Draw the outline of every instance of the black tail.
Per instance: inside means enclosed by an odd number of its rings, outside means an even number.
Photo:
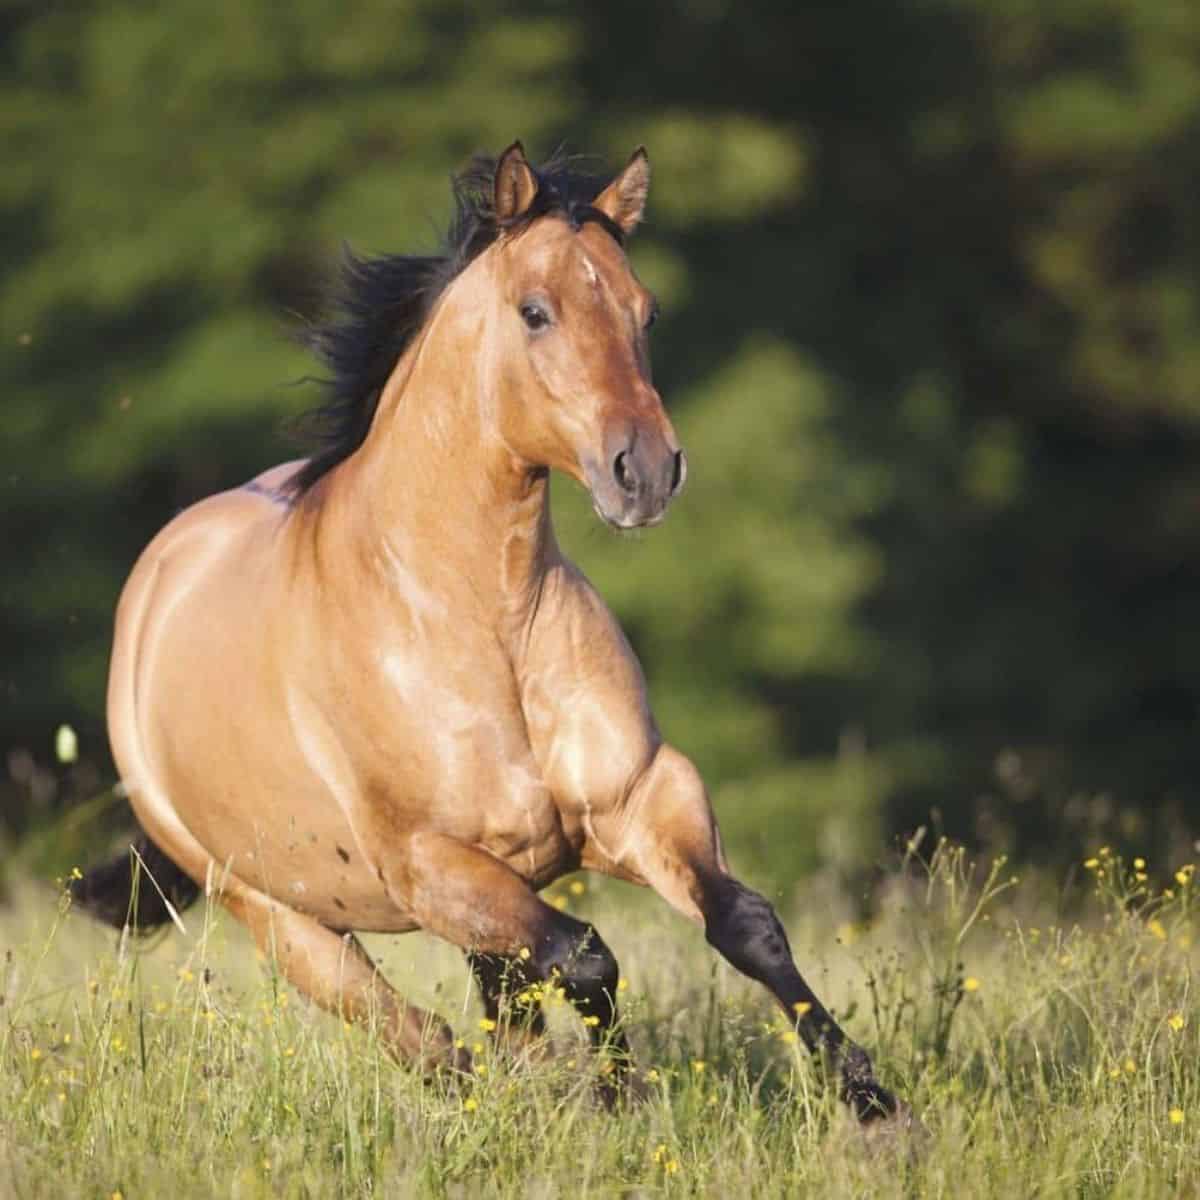
[[[179,912],[198,899],[200,888],[143,833],[132,843],[131,850],[106,863],[95,866],[69,882],[69,889],[74,903],[95,917],[118,928],[128,924],[136,931],[147,931],[169,923],[172,918],[163,897]]]

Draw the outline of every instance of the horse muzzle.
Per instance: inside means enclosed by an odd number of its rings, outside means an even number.
[[[589,464],[586,473],[595,511],[607,523],[616,528],[625,529],[656,525],[664,518],[669,502],[681,491],[687,476],[687,461],[683,451],[660,436],[636,435],[615,440],[606,447],[608,452],[602,464]]]

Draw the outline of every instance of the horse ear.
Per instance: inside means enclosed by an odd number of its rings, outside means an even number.
[[[527,162],[521,142],[517,140],[506,149],[497,162],[494,184],[494,210],[498,222],[503,225],[518,219],[527,211],[533,202],[538,190],[537,178]]]
[[[593,206],[603,212],[627,235],[636,229],[642,218],[648,194],[650,179],[650,164],[644,147],[638,147],[624,169],[593,202]]]

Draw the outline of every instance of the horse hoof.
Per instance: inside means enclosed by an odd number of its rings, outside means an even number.
[[[855,1122],[856,1133],[867,1151],[873,1155],[893,1155],[915,1159],[920,1156],[930,1139],[928,1131],[909,1105],[892,1097],[892,1111],[885,1113],[877,1111],[864,1118],[860,1116]]]
[[[652,1093],[650,1087],[635,1068],[629,1067],[619,1070],[611,1068],[601,1073],[596,1083],[596,1095],[601,1105],[610,1112],[624,1108],[631,1108],[639,1106],[648,1100]]]

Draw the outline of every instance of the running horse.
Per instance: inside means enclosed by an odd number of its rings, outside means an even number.
[[[651,887],[672,907],[703,926],[708,942],[739,971],[767,986],[807,1045],[837,1076],[840,1096],[864,1123],[906,1111],[876,1080],[868,1055],[847,1037],[795,968],[785,931],[769,903],[729,874],[707,791],[693,763],[659,736],[638,661],[605,603],[557,545],[549,505],[549,472],[559,470],[585,486],[600,519],[621,530],[658,524],[686,480],[686,458],[651,380],[647,336],[657,304],[633,274],[622,247],[642,218],[651,172],[643,149],[605,186],[556,162],[535,170],[517,142],[495,160],[479,159],[453,182],[457,210],[441,255],[345,260],[340,310],[312,333],[330,375],[323,443],[312,458],[271,468],[246,485],[203,500],[171,520],[139,558],[119,600],[108,692],[108,729],[119,773],[143,833],[132,854],[92,869],[73,885],[78,904],[117,925],[163,925],[205,888],[245,925],[297,990],[352,1022],[374,1018],[393,1053],[426,1069],[471,1067],[446,1024],[397,996],[350,931],[428,931],[464,950],[491,1018],[504,1026],[516,991],[556,978],[626,1090],[637,1086],[617,1008],[618,963],[594,927],[540,900],[539,889],[580,868]],[[533,1012],[524,1033],[542,1033],[542,1013]]]

